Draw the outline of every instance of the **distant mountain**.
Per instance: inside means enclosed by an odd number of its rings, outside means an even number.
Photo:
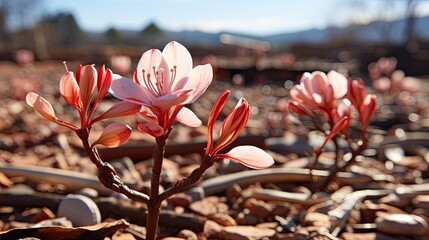
[[[223,34],[228,34],[239,37],[265,41],[269,42],[275,46],[285,46],[297,43],[326,43],[330,41],[340,40],[350,42],[382,43],[383,42],[400,43],[406,40],[406,26],[407,24],[405,19],[388,22],[384,21],[378,21],[372,22],[366,25],[352,25],[345,27],[329,27],[322,29],[311,29],[302,31],[276,34],[264,36],[257,36],[249,34],[242,34],[231,32],[210,33],[199,31],[172,31],[162,30],[152,35],[149,33],[144,34],[142,31],[119,30],[125,40],[126,38],[130,43],[142,41],[164,44],[171,40],[175,40],[187,44],[210,47],[222,45],[219,37]],[[413,35],[415,39],[429,40],[429,33],[428,29],[429,23],[429,16],[419,17],[414,19],[413,28]],[[89,33],[92,40],[101,40],[106,37],[101,33]]]

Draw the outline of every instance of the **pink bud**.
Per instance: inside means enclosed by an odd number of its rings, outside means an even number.
[[[98,73],[97,86],[98,90],[97,99],[96,101],[101,101],[101,100],[107,93],[111,85],[112,79],[112,71],[109,69],[105,69],[105,67],[106,66],[102,65],[99,70]]]
[[[27,104],[35,109],[45,118],[50,121],[55,123],[57,122],[57,118],[53,108],[51,104],[45,99],[37,94],[33,92],[29,92],[26,96],[26,100]]]
[[[348,124],[349,118],[348,116],[344,116],[337,122],[335,124],[332,128],[331,131],[325,139],[325,140],[321,147],[319,148],[321,149],[325,146],[327,142],[342,130]]]
[[[115,123],[107,126],[103,131],[101,135],[92,145],[93,147],[97,144],[99,144],[103,145],[107,147],[115,147],[120,145],[127,141],[132,132],[132,130],[129,126],[124,124]]]
[[[81,105],[81,100],[79,92],[80,91],[79,86],[73,74],[73,72],[67,71],[62,77],[60,81],[60,92],[65,101],[76,108],[76,109],[80,109]]]
[[[206,151],[207,154],[211,152],[213,145],[213,128],[217,118],[221,111],[223,107],[226,103],[231,93],[229,90],[224,90],[218,97],[214,105],[211,110],[208,121],[207,126],[208,124],[208,140],[207,144]]]
[[[27,104],[35,109],[45,118],[50,121],[55,123],[69,128],[75,131],[79,128],[71,124],[62,121],[57,118],[53,108],[51,104],[45,99],[37,94],[33,92],[29,92],[26,96],[26,100]]]
[[[362,103],[366,96],[366,91],[365,86],[363,80],[359,79],[360,80],[349,80],[347,97],[354,106],[358,109]]]
[[[366,130],[367,126],[368,126],[370,121],[376,110],[376,106],[375,95],[369,94],[371,95],[367,95],[361,106],[359,110],[360,118],[362,126],[362,129]]]
[[[79,72],[79,80],[80,94],[82,102],[82,113],[86,113],[89,107],[89,105],[92,99],[94,90],[95,90],[95,86],[97,79],[97,72],[95,68],[91,65],[86,65],[81,68]]]

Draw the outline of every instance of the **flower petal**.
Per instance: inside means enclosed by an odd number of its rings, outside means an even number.
[[[115,123],[108,125],[103,131],[99,138],[91,145],[93,146],[97,144],[99,144],[103,145],[107,147],[115,147],[120,145],[126,142],[131,134],[132,133],[132,129],[127,125],[118,123]]]
[[[149,106],[151,105],[149,94],[146,89],[131,80],[116,74],[114,74],[110,90],[111,94],[120,99],[126,101],[131,102],[137,104]]]
[[[163,79],[166,81],[170,81],[170,70],[171,66],[169,66],[162,53],[157,49],[152,49],[144,52],[137,65],[137,73],[136,71],[138,81],[142,87],[148,88],[144,80],[151,81],[152,86],[156,86],[156,78],[155,74],[158,70],[163,69]],[[149,74],[150,77],[146,76]]]
[[[82,110],[85,114],[88,109],[92,99],[96,84],[97,78],[97,72],[95,68],[91,65],[85,65],[87,66],[83,66],[80,72],[79,86],[80,88],[80,95],[82,103]]]
[[[203,65],[199,65],[194,68],[191,72],[189,81],[186,84],[184,88],[194,88],[195,90],[192,95],[190,99],[188,99],[187,103],[192,103],[202,95],[206,90],[212,81],[213,77],[213,70],[210,64],[207,64]]]
[[[172,106],[177,105],[184,105],[186,100],[186,98],[187,100],[194,89],[184,89],[168,94],[164,95],[155,99],[153,99],[153,106],[163,111],[169,110]]]
[[[60,81],[59,88],[61,94],[65,101],[76,108],[77,109],[81,108],[80,107],[81,100],[80,99],[80,91],[79,86],[73,74],[73,72],[67,71],[62,77]]]
[[[262,169],[267,168],[274,164],[273,158],[267,153],[261,149],[253,146],[247,145],[239,146],[234,148],[225,154],[219,154],[216,156],[223,158],[228,158],[238,162],[248,167],[256,169]]]
[[[179,112],[176,117],[176,120],[184,124],[185,125],[192,127],[198,127],[202,125],[202,123],[200,119],[196,116],[194,112],[193,112],[189,109],[185,107],[183,107]]]
[[[328,75],[328,80],[330,84],[333,88],[334,92],[334,97],[338,99],[344,97],[346,94],[348,90],[348,81],[346,77],[344,75],[333,70],[332,70],[328,72],[327,77]]]
[[[33,92],[29,92],[26,96],[26,100],[27,104],[37,110],[43,117],[52,122],[57,122],[57,120],[56,115],[52,106],[47,100],[37,94]]]
[[[114,118],[115,117],[132,115],[138,113],[141,108],[141,105],[125,101],[122,101],[117,103],[111,107],[105,112],[101,115],[95,119],[91,121],[91,124],[95,123],[95,122],[110,118]]]
[[[172,41],[166,45],[162,52],[162,53],[168,64],[173,69],[176,65],[175,74],[175,78],[172,89],[180,89],[184,88],[189,78],[190,73],[192,69],[193,65],[191,54],[189,52],[183,45],[174,41]]]
[[[105,67],[104,65],[99,69],[98,74],[97,84],[98,92],[96,101],[101,101],[101,100],[107,93],[111,85],[112,79],[112,71],[109,69],[105,69]]]

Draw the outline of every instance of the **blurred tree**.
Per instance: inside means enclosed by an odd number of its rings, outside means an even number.
[[[105,34],[107,38],[109,43],[117,43],[121,41],[123,36],[122,35],[120,31],[113,27],[110,27],[105,33]]]
[[[73,15],[70,13],[59,13],[52,16],[45,17],[41,22],[42,27],[44,32],[46,36],[49,36],[49,42],[52,44],[59,44],[74,45],[80,43],[84,35]]]
[[[162,30],[154,23],[153,22],[151,23],[143,29],[141,33],[143,34],[141,35],[158,35],[162,34]]]

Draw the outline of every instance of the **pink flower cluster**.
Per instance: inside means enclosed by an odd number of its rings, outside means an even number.
[[[357,110],[361,124],[362,132],[366,132],[369,123],[376,110],[376,100],[375,95],[367,94],[363,80],[349,80],[343,75],[335,71],[331,71],[326,74],[319,71],[314,71],[316,72],[303,74],[299,85],[295,85],[290,92],[291,99],[288,103],[288,109],[293,112],[299,115],[314,116],[314,113],[322,113],[328,123],[331,127],[324,144],[330,139],[342,130],[346,135],[352,119],[353,108]]]

